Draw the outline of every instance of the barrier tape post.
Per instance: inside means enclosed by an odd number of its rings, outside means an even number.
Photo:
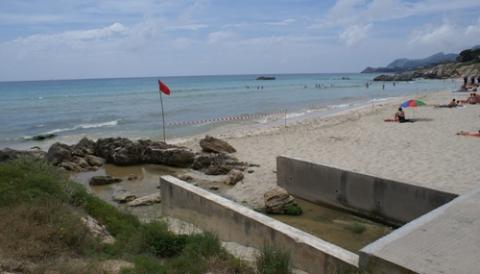
[[[285,128],[287,128],[287,109],[285,109]]]

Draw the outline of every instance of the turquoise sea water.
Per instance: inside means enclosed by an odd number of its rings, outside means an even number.
[[[172,90],[172,96],[163,96],[168,138],[184,137],[204,132],[223,123],[212,123],[211,120],[225,117],[277,112],[287,109],[290,116],[300,116],[312,109],[327,109],[346,108],[350,106],[387,98],[423,92],[431,92],[455,89],[455,83],[449,80],[418,80],[413,82],[385,83],[385,90],[382,82],[372,82],[367,89],[365,84],[375,76],[371,74],[293,74],[289,75],[276,75],[276,81],[256,81],[256,75],[172,77],[35,81],[21,82],[0,82],[0,147],[27,147],[39,144],[38,142],[28,141],[28,137],[40,134],[53,133],[58,135],[57,139],[74,141],[83,136],[89,136],[94,138],[112,136],[160,138],[162,125],[161,110],[157,83],[157,79],[163,80]],[[262,123],[263,119],[250,119],[251,123]],[[186,123],[178,126],[179,122]]]

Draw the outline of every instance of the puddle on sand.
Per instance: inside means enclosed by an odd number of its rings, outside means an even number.
[[[91,192],[97,196],[115,206],[121,207],[144,220],[156,219],[161,217],[161,204],[155,204],[150,206],[128,207],[126,205],[117,203],[112,200],[112,195],[116,189],[123,189],[139,197],[159,192],[160,177],[164,175],[171,175],[175,176],[185,172],[181,169],[168,167],[164,166],[156,165],[116,166],[107,163],[104,167],[95,171],[79,173],[73,176],[73,180],[83,184]],[[108,185],[98,186],[89,186],[90,177],[98,175],[108,175],[123,178],[122,182]],[[131,175],[135,175],[137,179],[129,181],[127,178]]]
[[[303,210],[303,214],[299,216],[275,215],[268,215],[271,217],[292,226],[302,230],[334,244],[356,253],[362,248],[372,242],[392,232],[393,228],[349,213],[345,211],[319,205],[297,198],[296,202]]]

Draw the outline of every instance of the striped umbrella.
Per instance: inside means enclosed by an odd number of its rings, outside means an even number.
[[[413,107],[422,106],[426,105],[423,101],[419,100],[415,100],[411,99],[413,100],[409,100],[402,103],[401,106],[402,108]]]

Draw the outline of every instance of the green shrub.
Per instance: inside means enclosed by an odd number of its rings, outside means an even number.
[[[171,257],[179,254],[184,248],[187,242],[188,237],[184,235],[176,235],[171,232],[169,232],[165,224],[160,222],[153,222],[148,224],[143,225],[140,231],[142,236],[141,240],[143,241],[143,248],[152,254],[157,256],[164,257]]]
[[[51,198],[64,201],[68,199],[67,195],[64,190],[67,181],[65,177],[60,175],[58,171],[50,165],[44,161],[33,158],[27,157],[3,163],[0,164],[0,207],[5,206],[11,206],[23,202],[31,202],[38,199],[46,199]]]
[[[260,254],[257,258],[257,269],[260,274],[291,274],[290,261],[290,254],[288,253],[268,245],[265,245],[262,249]]]
[[[295,216],[300,215],[304,212],[303,211],[300,206],[295,203],[287,204],[284,210],[284,214],[289,215],[293,215]]]

